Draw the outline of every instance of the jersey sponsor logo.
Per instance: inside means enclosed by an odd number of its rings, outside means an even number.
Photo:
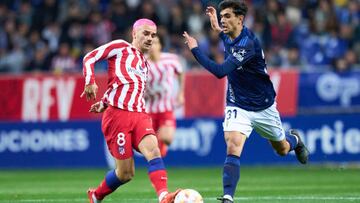
[[[147,72],[146,68],[142,68],[139,66],[135,69],[132,67],[128,67],[127,70],[129,73],[133,73],[142,77],[146,77],[146,70]]]

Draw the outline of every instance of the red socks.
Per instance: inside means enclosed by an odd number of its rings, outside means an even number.
[[[156,170],[158,171],[149,172],[149,177],[152,184],[155,189],[158,196],[163,192],[168,190],[167,187],[167,174],[166,170]]]
[[[97,188],[95,192],[95,195],[96,199],[100,200],[104,199],[105,196],[113,192],[114,191],[110,189],[107,185],[105,180],[105,178]]]
[[[115,170],[112,170],[108,172],[104,179],[95,191],[95,195],[96,199],[101,200],[107,195],[111,193],[117,189],[120,185],[124,184],[124,183],[120,181],[116,175]]]

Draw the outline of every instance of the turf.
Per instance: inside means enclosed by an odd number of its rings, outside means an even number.
[[[345,202],[360,202],[360,169],[356,168],[332,167],[317,166],[313,167],[267,167],[243,167],[241,173],[241,180],[238,186],[236,194],[235,202],[268,202],[292,203],[299,202],[303,203],[320,202],[332,203]],[[86,189],[91,186],[97,186],[103,177],[107,170],[103,169],[85,170],[80,169],[78,170],[0,170],[0,203],[11,202],[24,202],[28,203],[35,202],[53,203],[76,202],[87,203]],[[199,191],[204,198],[204,202],[208,203],[217,202],[216,199],[222,192],[221,180],[221,167],[215,167],[211,168],[168,168],[169,182],[169,189],[174,190],[179,187],[182,188],[193,188]],[[129,183],[123,186],[105,200],[104,203],[131,203],[155,203],[158,201],[147,177],[146,169],[138,168],[134,179]]]

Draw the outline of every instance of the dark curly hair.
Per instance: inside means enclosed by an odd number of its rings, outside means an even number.
[[[235,15],[243,15],[245,17],[247,13],[248,9],[247,4],[246,6],[245,2],[238,0],[225,0],[221,2],[220,1],[218,8],[219,6],[220,11],[221,11],[227,8],[232,8]]]

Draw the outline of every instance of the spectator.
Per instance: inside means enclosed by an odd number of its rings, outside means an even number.
[[[334,59],[333,65],[334,71],[338,73],[342,73],[348,71],[349,69],[347,61],[343,58],[336,58],[338,59]]]
[[[43,49],[36,46],[47,47],[49,58],[54,54],[58,53],[60,48],[59,43],[64,42],[68,44],[70,53],[76,62],[76,66],[80,66],[81,62],[82,49],[89,44],[96,46],[118,38],[129,40],[130,24],[137,17],[145,17],[150,18],[159,23],[159,34],[165,38],[164,48],[168,51],[183,55],[189,67],[198,67],[182,42],[181,33],[185,30],[189,30],[199,38],[201,49],[206,49],[214,60],[218,62],[223,60],[221,55],[222,45],[213,40],[206,17],[204,21],[203,11],[206,6],[219,4],[220,0],[203,1],[197,0],[149,0],[145,1],[135,0],[70,0],[64,1],[48,0],[38,1],[21,0],[13,1],[8,0],[0,2],[0,62],[4,71],[18,72],[24,70],[40,70],[36,67],[28,69],[28,65],[34,62],[35,55],[40,55]],[[322,69],[329,70],[337,59],[346,57],[348,50],[352,50],[355,58],[360,58],[360,4],[358,0],[335,1],[329,0],[310,1],[292,0],[251,0],[249,4],[249,11],[244,23],[253,30],[263,46],[266,57],[270,67],[284,68],[289,66],[310,69]],[[24,56],[21,67],[9,68],[9,59],[15,55]],[[359,61],[355,60],[355,64],[350,67],[359,67]],[[298,55],[298,61],[293,57]],[[209,35],[209,39],[202,37]],[[50,67],[43,70],[52,70]]]
[[[93,40],[96,46],[107,43],[107,42],[111,41],[111,34],[114,29],[112,23],[108,19],[104,18],[103,17],[100,12],[96,11],[93,12],[89,15],[90,21],[85,27],[85,36],[87,40]]]
[[[60,74],[64,72],[78,72],[81,70],[77,68],[75,59],[70,54],[70,48],[68,43],[64,42],[65,43],[61,43],[59,47],[59,52],[53,58],[51,64],[51,70],[55,73]]]
[[[34,51],[34,56],[27,67],[26,66],[25,71],[30,72],[44,72],[49,71],[50,63],[50,59],[49,50],[47,46],[38,46]]]

